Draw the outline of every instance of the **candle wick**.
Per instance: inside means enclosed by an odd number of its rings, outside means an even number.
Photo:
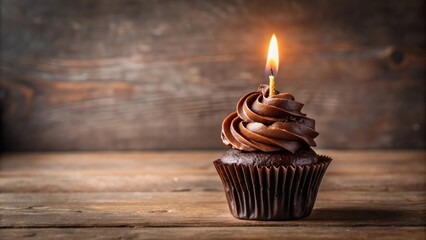
[[[270,71],[272,76],[274,76],[273,70],[271,66]]]

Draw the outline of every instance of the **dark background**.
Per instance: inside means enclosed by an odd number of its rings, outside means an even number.
[[[268,43],[273,32],[278,36],[281,60],[280,69],[276,83],[278,90],[290,92],[305,105],[304,112],[317,120],[318,143],[321,148],[425,148],[425,1],[418,0],[370,1],[333,0],[329,1],[221,1],[171,0],[111,1],[1,0],[0,72],[1,126],[2,149],[6,151],[35,150],[128,150],[157,149],[214,149],[223,148],[220,138],[220,126],[223,118],[232,111],[241,96],[268,81],[264,74]]]

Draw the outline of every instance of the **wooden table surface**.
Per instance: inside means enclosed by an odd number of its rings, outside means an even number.
[[[227,238],[240,239],[244,238],[255,239],[275,238],[298,239],[426,239],[426,178],[425,151],[346,151],[318,150],[322,154],[327,154],[334,158],[323,180],[312,215],[304,220],[274,222],[237,220],[230,215],[220,180],[211,162],[220,156],[220,152],[119,152],[3,154],[0,158],[0,239],[26,238],[31,239],[81,239],[85,238],[132,239],[208,239]]]

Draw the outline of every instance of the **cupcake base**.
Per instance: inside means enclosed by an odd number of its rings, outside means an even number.
[[[305,218],[311,214],[322,178],[328,166],[332,160],[330,157],[319,155],[317,163],[295,167],[291,166],[277,166],[266,167],[252,166],[241,164],[230,164],[222,163],[220,159],[214,161],[214,165],[222,181],[230,210],[232,215],[238,219],[261,220],[289,220]]]

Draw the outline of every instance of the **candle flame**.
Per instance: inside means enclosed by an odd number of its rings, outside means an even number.
[[[278,72],[279,60],[278,45],[276,36],[273,34],[270,41],[268,53],[267,58],[266,68],[266,72],[270,75],[274,76]]]

